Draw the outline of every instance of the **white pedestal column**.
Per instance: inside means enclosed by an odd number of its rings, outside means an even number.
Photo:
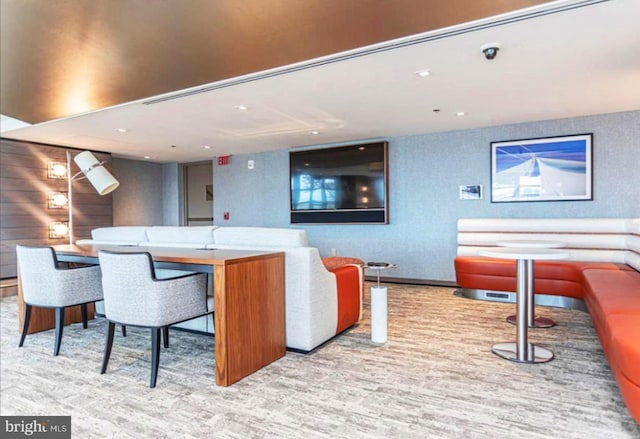
[[[375,286],[371,288],[371,339],[373,343],[384,344],[387,340],[387,288],[385,287]]]

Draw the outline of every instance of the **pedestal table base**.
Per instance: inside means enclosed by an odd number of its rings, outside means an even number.
[[[556,325],[556,323],[553,319],[545,317],[536,316],[533,320],[534,320],[534,324],[528,327],[533,328],[548,328],[552,327]],[[507,322],[515,325],[517,322],[517,315],[514,314],[507,317],[506,320]]]
[[[521,363],[544,363],[550,361],[554,358],[554,354],[549,350],[535,345],[531,343],[527,343],[528,348],[526,358],[522,359],[519,359],[517,353],[517,344],[514,342],[509,342],[505,343],[499,343],[492,346],[492,352],[497,355],[508,360]]]

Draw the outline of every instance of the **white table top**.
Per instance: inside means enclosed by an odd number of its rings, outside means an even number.
[[[497,246],[504,247],[527,248],[558,248],[565,247],[566,243],[560,241],[542,240],[508,240],[506,241],[500,241],[496,243]]]
[[[490,257],[504,259],[514,259],[537,260],[545,260],[566,259],[569,257],[569,253],[558,250],[543,248],[522,248],[502,247],[489,250],[482,250],[478,252],[480,256]]]

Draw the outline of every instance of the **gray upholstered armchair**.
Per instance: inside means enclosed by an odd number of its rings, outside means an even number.
[[[53,355],[59,354],[64,324],[64,311],[66,307],[77,305],[81,306],[83,328],[87,329],[87,304],[103,299],[100,267],[95,266],[66,269],[59,268],[55,253],[52,247],[17,245],[16,250],[24,304],[23,326],[19,346],[22,347],[29,327],[32,306],[47,308],[53,308],[55,312],[55,341]]]
[[[207,275],[196,273],[178,277],[163,279],[156,278],[152,259],[150,253],[123,253],[100,251],[99,256],[102,275],[105,315],[109,323],[101,374],[106,372],[113,343],[115,324],[145,327],[151,328],[151,339],[152,357],[150,387],[155,387],[159,364],[160,348],[160,331],[164,329],[166,342],[167,329],[170,325],[208,314],[213,311],[207,309]]]

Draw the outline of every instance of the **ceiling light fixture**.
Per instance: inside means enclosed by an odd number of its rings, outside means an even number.
[[[203,148],[206,149],[211,149],[211,146],[207,145],[204,145]]]
[[[151,156],[145,155],[144,158],[145,159],[147,160],[151,158]]]
[[[249,109],[249,107],[244,105],[239,105],[235,106],[236,109],[240,111],[245,111]]]
[[[116,130],[121,133],[125,133],[129,131],[128,129],[124,128],[117,128]]]
[[[455,115],[460,117],[465,115],[465,112],[460,111],[456,113],[457,114]]]
[[[421,71],[416,71],[415,74],[420,77],[427,77],[431,75],[431,72],[428,70],[419,70]]]
[[[310,134],[315,135],[317,135],[321,133],[318,131],[311,131]]]

